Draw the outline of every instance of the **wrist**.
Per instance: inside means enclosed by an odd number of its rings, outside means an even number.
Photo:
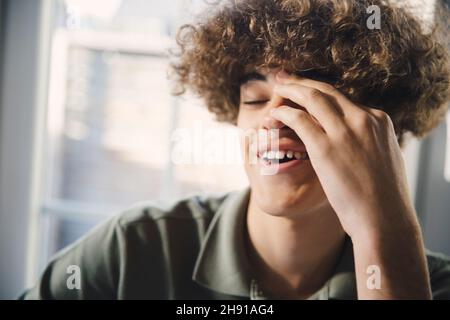
[[[365,252],[375,256],[382,256],[393,251],[399,252],[398,248],[408,249],[414,247],[418,248],[423,246],[421,232],[413,228],[396,232],[392,231],[384,231],[384,232],[377,230],[366,233],[360,232],[352,237],[351,238],[353,244],[354,250],[361,253]]]
[[[355,261],[355,270],[357,279],[358,291],[358,298],[363,299],[431,299],[431,291],[425,251],[420,231],[412,228],[395,234],[387,233],[382,234],[378,233],[369,235],[364,238],[358,237],[353,240],[353,246]],[[376,267],[380,285],[379,290],[372,290],[367,287],[368,272],[375,272],[373,267]]]
[[[410,241],[414,239],[422,239],[422,234],[421,229],[415,214],[415,212],[401,212],[397,211],[387,215],[374,214],[370,216],[377,218],[358,223],[358,227],[351,230],[348,233],[354,243],[362,244],[366,246],[373,245],[380,245],[388,243],[401,241],[402,239]]]

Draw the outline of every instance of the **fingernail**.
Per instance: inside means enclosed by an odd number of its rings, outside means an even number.
[[[272,109],[271,108],[270,113],[271,116],[275,115],[276,111],[276,109]]]
[[[282,79],[287,79],[291,76],[288,73],[283,70],[279,71],[277,74],[277,78]]]

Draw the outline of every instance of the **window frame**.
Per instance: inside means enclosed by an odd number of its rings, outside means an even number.
[[[170,36],[148,35],[135,35],[128,33],[117,33],[101,31],[69,30],[62,28],[57,28],[53,32],[51,55],[48,103],[47,134],[46,167],[44,174],[44,195],[40,210],[41,216],[40,227],[41,231],[39,263],[37,269],[42,269],[56,250],[56,235],[58,227],[57,223],[58,219],[68,219],[80,222],[96,222],[108,218],[120,209],[113,206],[106,206],[61,199],[52,199],[51,190],[58,187],[59,181],[55,178],[61,175],[57,172],[61,162],[60,157],[61,153],[66,99],[66,87],[68,59],[68,52],[73,47],[95,50],[116,54],[130,53],[151,56],[156,58],[169,59],[168,50],[173,42]],[[167,197],[170,190],[171,181],[173,174],[173,163],[169,161],[166,168],[163,186]],[[174,128],[177,121],[179,97],[171,97],[171,120],[170,131]]]
[[[1,40],[2,50],[1,63],[0,116],[0,249],[2,256],[0,263],[0,299],[9,299],[17,297],[22,290],[33,283],[36,277],[35,269],[37,256],[38,222],[41,202],[42,179],[45,142],[44,144],[48,77],[48,70],[51,30],[55,1],[25,1],[3,0],[1,4]]]

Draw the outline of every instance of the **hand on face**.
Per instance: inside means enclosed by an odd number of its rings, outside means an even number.
[[[313,168],[331,205],[338,216],[345,231],[351,236],[359,232],[365,232],[390,225],[400,224],[414,219],[414,210],[409,196],[403,160],[391,119],[385,112],[377,109],[356,105],[331,85],[317,81],[290,76],[283,71],[277,74],[277,83],[274,88],[275,93],[304,107],[307,111],[282,105],[271,110],[271,116],[293,129],[305,145]]]

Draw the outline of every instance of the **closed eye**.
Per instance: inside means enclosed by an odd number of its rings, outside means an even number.
[[[242,103],[249,105],[255,105],[267,103],[270,100],[254,100],[252,101],[245,101]]]

